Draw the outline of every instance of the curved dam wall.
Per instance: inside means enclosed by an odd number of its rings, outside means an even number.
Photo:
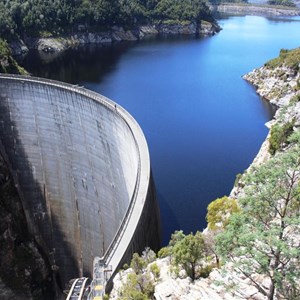
[[[103,257],[108,264],[112,265],[113,272],[130,257],[133,252],[142,250],[146,246],[158,249],[160,241],[159,218],[151,175],[148,148],[142,132],[135,120],[123,109],[105,97],[82,88],[49,80],[27,77],[0,75],[0,126],[1,150],[9,160],[11,171],[18,189],[30,231],[47,256],[52,268],[59,276],[62,284],[75,277],[91,275],[93,260],[96,256]]]

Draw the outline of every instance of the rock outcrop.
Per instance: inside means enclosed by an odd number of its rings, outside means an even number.
[[[88,32],[83,28],[79,31],[75,33],[57,37],[37,38],[27,38],[23,40],[13,41],[10,46],[13,55],[21,55],[29,51],[27,49],[36,49],[45,52],[60,52],[72,47],[84,44],[96,44],[109,43],[121,41],[134,41],[142,39],[150,35],[156,35],[160,34],[165,35],[193,35],[210,36],[215,34],[222,29],[217,24],[203,21],[198,25],[192,22],[188,22],[177,24],[165,24],[163,23],[155,25],[149,25],[141,26],[135,29],[127,30],[120,26],[113,26],[110,31],[100,32]]]
[[[213,13],[217,13],[235,15],[250,15],[271,16],[299,16],[300,14],[300,10],[297,8],[293,8],[273,6],[249,4],[237,4],[225,3],[227,4],[223,4],[212,6],[210,7],[213,12]]]

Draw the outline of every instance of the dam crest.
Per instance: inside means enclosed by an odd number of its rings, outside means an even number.
[[[50,80],[25,76],[9,75],[1,74],[0,79],[0,147],[1,155],[6,157],[24,210],[29,230],[32,235],[44,252],[53,270],[59,274],[61,286],[65,285],[70,279],[83,276],[91,277],[93,269],[93,258],[100,257],[106,264],[111,266],[113,275],[125,262],[130,260],[132,253],[142,251],[147,245],[156,251],[160,245],[160,236],[159,215],[151,172],[149,153],[145,137],[136,121],[125,109],[103,96],[82,87]]]

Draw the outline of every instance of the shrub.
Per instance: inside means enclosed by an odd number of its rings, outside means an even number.
[[[146,267],[146,261],[136,253],[134,253],[131,261],[130,266],[132,268],[136,274],[140,274],[143,273]]]
[[[158,280],[160,276],[160,269],[156,263],[153,263],[152,265],[151,263],[150,270],[152,273],[156,281],[157,280]]]
[[[161,258],[163,258],[171,255],[171,248],[169,247],[164,247],[160,249],[158,253],[158,257]]]
[[[152,263],[156,258],[156,254],[155,253],[151,248],[147,247],[146,247],[144,251],[143,250],[142,255],[141,257],[145,260],[146,264]]]
[[[206,219],[208,223],[208,228],[212,230],[223,228],[227,225],[228,220],[231,214],[235,213],[239,211],[239,208],[236,200],[225,196],[224,197],[216,199],[208,205]]]
[[[269,141],[269,154],[274,155],[278,150],[282,148],[284,144],[288,144],[288,138],[291,134],[293,132],[294,120],[283,125],[275,124],[271,129]]]
[[[201,268],[200,272],[199,273],[199,277],[203,278],[207,278],[212,270],[213,268],[213,266],[212,265],[208,265],[206,266]]]
[[[242,174],[240,173],[239,172],[236,176],[235,183],[234,181],[234,186],[237,187],[241,178],[242,178]]]

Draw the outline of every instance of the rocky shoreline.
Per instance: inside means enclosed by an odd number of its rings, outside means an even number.
[[[225,14],[230,15],[248,15],[271,16],[300,16],[300,8],[291,8],[280,6],[273,6],[249,4],[236,4],[226,3],[224,4],[216,5],[210,7],[213,13]]]
[[[212,36],[222,29],[217,24],[203,21],[198,25],[193,22],[188,22],[180,24],[166,24],[139,26],[138,28],[127,30],[119,26],[113,26],[109,31],[97,32],[90,32],[83,27],[78,28],[78,32],[62,36],[42,38],[26,38],[22,40],[13,41],[9,44],[12,54],[15,56],[21,55],[26,53],[31,49],[36,49],[45,52],[60,52],[72,47],[87,44],[103,44],[124,41],[135,41],[144,39],[148,36],[163,35],[189,35]]]

